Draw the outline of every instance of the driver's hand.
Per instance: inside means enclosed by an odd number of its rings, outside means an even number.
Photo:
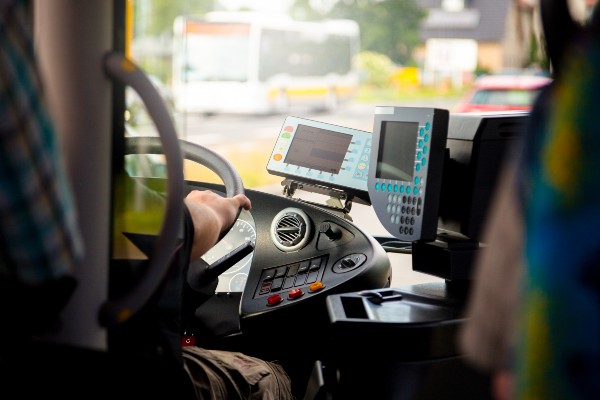
[[[249,198],[242,194],[231,197],[223,197],[209,190],[193,190],[185,197],[184,201],[191,215],[194,226],[194,236],[190,259],[193,262],[216,244],[221,232],[229,228],[235,221],[239,209],[251,210],[251,203]]]

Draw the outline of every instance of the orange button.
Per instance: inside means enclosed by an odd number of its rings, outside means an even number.
[[[324,287],[323,283],[321,281],[317,281],[311,284],[310,283],[308,290],[311,292],[316,292],[322,290]]]
[[[289,298],[291,299],[295,299],[299,298],[304,294],[302,290],[298,288],[297,288],[290,290],[288,293]]]
[[[282,302],[283,300],[279,294],[275,294],[270,296],[269,296],[267,300],[267,305],[271,306],[276,305]]]
[[[276,153],[273,157],[274,160],[276,161],[280,161],[282,159],[282,155],[278,153]]]

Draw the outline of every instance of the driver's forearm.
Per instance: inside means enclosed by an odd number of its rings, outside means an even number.
[[[184,201],[189,211],[194,227],[193,243],[191,249],[190,260],[193,261],[199,258],[211,248],[216,243],[222,228],[221,220],[217,215],[213,209],[201,203],[186,198]]]

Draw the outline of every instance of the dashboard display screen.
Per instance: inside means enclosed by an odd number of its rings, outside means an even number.
[[[393,121],[383,121],[381,127],[379,148],[375,173],[375,178],[403,181],[410,181],[413,179],[415,164],[416,146],[419,126],[417,122]]]
[[[338,174],[342,166],[352,139],[351,135],[315,127],[299,124],[284,161],[286,163],[308,168],[329,173]]]

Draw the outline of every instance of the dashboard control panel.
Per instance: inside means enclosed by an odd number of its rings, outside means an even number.
[[[398,239],[406,241],[434,240],[437,234],[438,210],[448,129],[449,114],[447,110],[431,108],[380,106],[375,111],[371,158],[368,183],[368,189],[371,202],[382,225]]]
[[[267,165],[268,172],[275,175],[302,182],[338,189],[361,198],[368,199],[367,183],[371,148],[371,132],[355,129],[293,116],[288,116],[285,120],[277,139]]]

